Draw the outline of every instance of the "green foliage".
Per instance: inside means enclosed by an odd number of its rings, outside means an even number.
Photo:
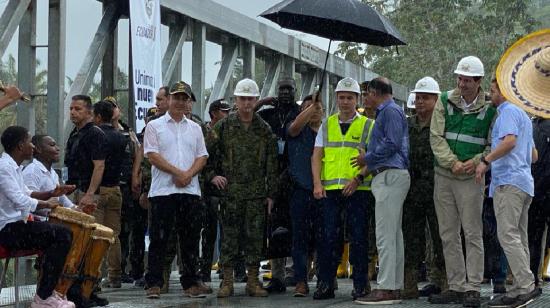
[[[361,0],[375,6],[390,19],[406,40],[409,45],[399,47],[397,54],[396,48],[384,48],[354,43],[341,43],[337,52],[350,61],[368,66],[374,71],[399,83],[413,87],[417,80],[427,75],[434,77],[440,84],[442,89],[454,88],[455,82],[453,72],[459,59],[465,56],[474,55],[480,58],[484,64],[487,78],[484,79],[484,86],[487,87],[503,52],[520,37],[537,29],[538,23],[529,12],[530,0],[454,0],[450,1],[428,0]]]

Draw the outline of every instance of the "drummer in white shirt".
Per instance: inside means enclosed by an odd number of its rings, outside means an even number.
[[[31,139],[34,146],[34,160],[24,168],[22,173],[25,185],[32,191],[50,191],[56,188],[59,184],[59,177],[51,165],[59,161],[60,150],[55,140],[51,137],[47,135],[36,135]],[[65,194],[57,198],[59,203],[64,207],[69,208],[74,208],[75,206]],[[45,221],[50,209],[42,209],[34,212],[33,215],[36,220]]]

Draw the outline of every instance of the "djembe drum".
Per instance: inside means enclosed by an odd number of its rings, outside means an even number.
[[[109,247],[115,241],[113,230],[100,224],[93,224],[94,229],[91,235],[91,240],[88,245],[83,262],[84,262],[83,268],[81,273],[82,275],[82,296],[87,299],[89,299],[95,285],[101,278],[100,268],[102,260]]]
[[[67,255],[62,274],[57,283],[55,290],[61,294],[66,295],[67,291],[79,276],[80,268],[81,263],[89,243],[91,239],[91,235],[94,227],[95,218],[92,216],[81,212],[66,208],[60,207],[52,209],[49,215],[49,222],[52,223],[64,225],[70,229],[72,233],[72,242],[71,247]]]

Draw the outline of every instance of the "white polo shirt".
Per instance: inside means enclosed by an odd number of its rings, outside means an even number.
[[[25,185],[32,191],[53,191],[59,183],[59,177],[53,168],[47,170],[43,163],[34,158],[33,161],[23,169],[22,173]],[[67,196],[63,195],[57,198],[62,207],[71,208],[75,206],[69,199]],[[44,221],[51,209],[42,209],[35,212],[35,218],[38,220]]]
[[[39,200],[29,197],[32,191],[28,189],[23,180],[22,171],[23,167],[18,165],[9,154],[3,152],[0,161],[0,231],[7,224],[19,221],[26,221],[30,213],[36,209]]]
[[[200,126],[191,120],[184,117],[180,122],[176,122],[167,112],[165,115],[148,123],[145,130],[144,139],[144,152],[146,157],[150,153],[158,153],[168,162],[181,170],[188,170],[193,164],[196,159],[200,157],[208,157],[203,134]],[[172,175],[152,166],[152,180],[148,197],[163,196],[167,196],[173,194],[189,194],[201,196],[201,192],[198,179],[198,174],[194,176],[190,184],[184,187],[176,187]]]

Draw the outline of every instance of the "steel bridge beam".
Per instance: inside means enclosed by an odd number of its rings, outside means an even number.
[[[31,0],[9,0],[9,1],[0,19],[0,59],[3,55],[10,42],[17,28],[20,24],[23,17],[27,11]]]
[[[175,17],[173,21],[169,23],[169,43],[162,60],[163,84],[168,86],[172,83],[181,80],[181,69],[182,49],[187,33],[186,29],[187,27],[187,22]]]
[[[200,117],[205,117],[204,111],[206,107],[205,96],[205,67],[206,35],[206,26],[196,20],[193,25],[192,52],[192,89],[196,97],[197,101],[193,106],[193,112],[202,116]]]
[[[233,39],[232,41],[225,44],[222,49],[222,57],[221,66],[213,89],[208,101],[209,104],[215,100],[223,98],[229,83],[230,78],[233,74],[238,53],[238,46]]]
[[[64,106],[65,80],[65,55],[66,33],[66,0],[49,0],[48,30],[48,72],[47,78],[48,82],[47,87],[47,133],[55,139],[62,148],[65,140],[64,131],[64,120],[68,106]],[[62,155],[65,152],[61,151]]]
[[[18,87],[24,92],[31,94],[35,94],[36,59],[36,0],[32,0],[30,5],[28,5],[20,21],[19,28],[18,51],[18,75],[17,79]],[[17,113],[17,124],[27,128],[33,136],[36,128],[35,113],[35,107],[33,103],[25,103],[19,102],[16,107]],[[33,102],[35,102],[33,97]]]
[[[281,69],[282,55],[276,57],[266,57],[266,64],[267,70],[266,75],[263,86],[261,90],[261,97],[263,98],[269,96],[273,96],[275,91],[275,87],[280,74]]]

